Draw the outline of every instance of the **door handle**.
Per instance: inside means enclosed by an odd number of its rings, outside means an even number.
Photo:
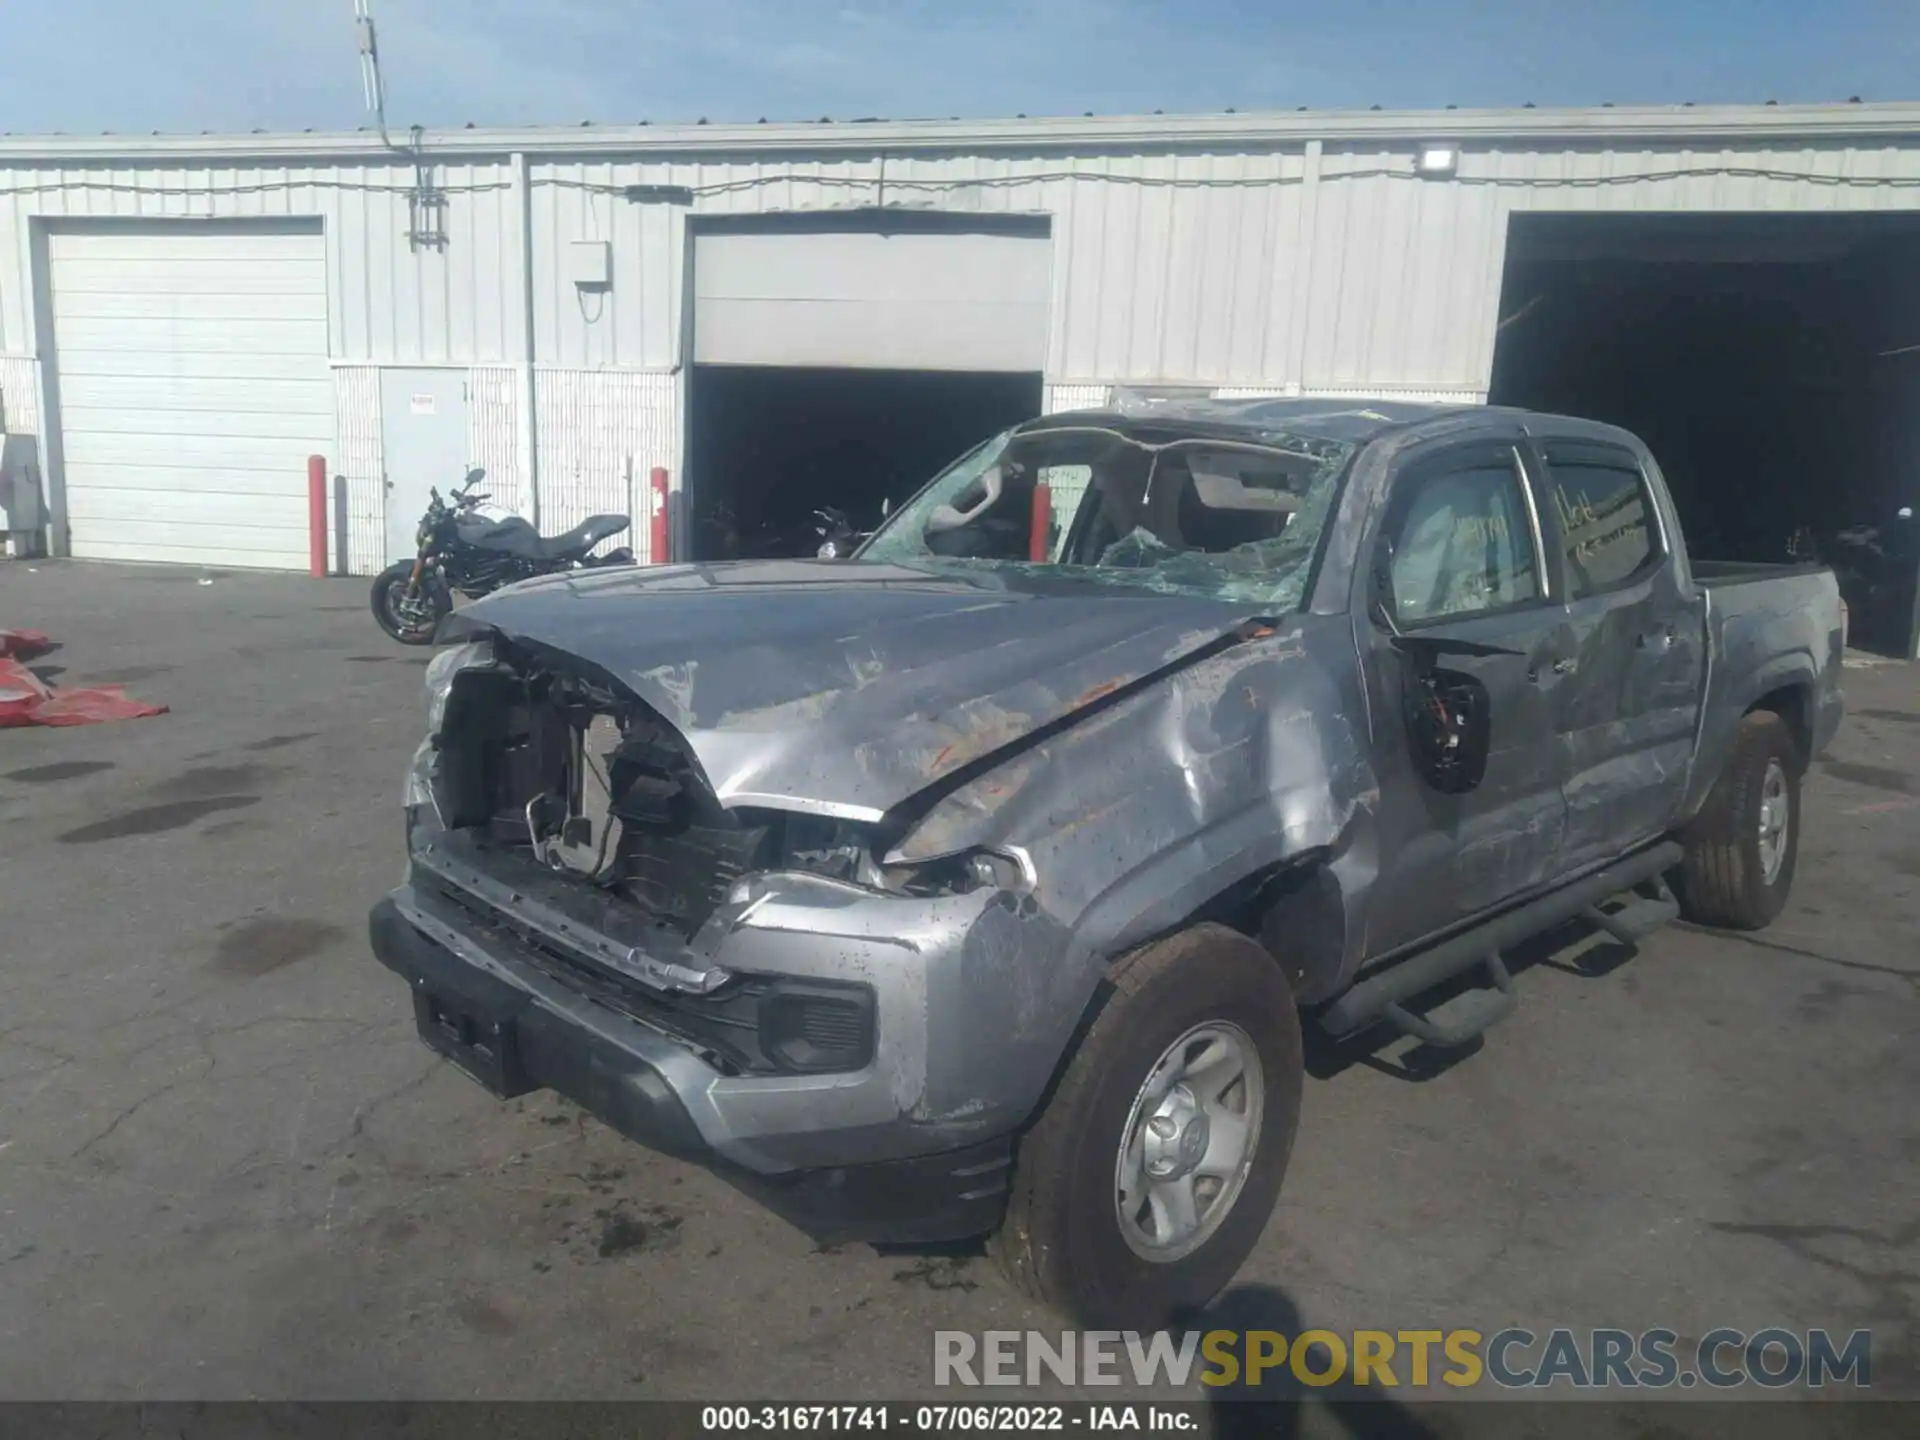
[[[1563,658],[1552,662],[1552,672],[1556,675],[1566,675],[1574,673],[1578,667],[1578,661],[1572,658]]]

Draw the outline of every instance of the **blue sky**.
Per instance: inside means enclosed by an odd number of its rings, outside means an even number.
[[[781,119],[1059,114],[1329,107],[1696,102],[1920,99],[1920,0],[1354,0],[1303,7],[1278,0],[527,0],[374,0],[393,123],[427,125]],[[10,0],[0,52],[0,129],[18,132],[350,128],[363,122],[350,0]]]

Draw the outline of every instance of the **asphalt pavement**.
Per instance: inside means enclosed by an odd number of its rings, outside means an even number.
[[[978,1254],[822,1250],[702,1170],[638,1150],[548,1094],[498,1104],[419,1045],[402,985],[369,956],[363,917],[401,872],[400,784],[422,726],[421,653],[391,644],[371,622],[361,581],[75,564],[0,562],[0,626],[48,630],[64,647],[38,663],[58,683],[113,680],[172,708],[160,718],[69,730],[0,731],[0,1398],[875,1398],[929,1393],[933,1331],[1062,1328],[1014,1295]],[[1438,1071],[1384,1054],[1319,1053],[1283,1201],[1224,1312],[1333,1328],[1666,1327],[1695,1338],[1716,1326],[1873,1329],[1876,1385],[1915,1387],[1920,1253],[1920,668],[1888,663],[1848,668],[1849,722],[1810,775],[1795,901],[1769,932],[1737,937],[1671,927],[1631,954],[1587,934],[1530,955],[1517,1012],[1477,1051]]]

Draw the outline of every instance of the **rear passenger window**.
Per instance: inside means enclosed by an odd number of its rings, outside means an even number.
[[[1618,461],[1579,455],[1557,455],[1549,451],[1548,460],[1572,599],[1601,593],[1631,582],[1659,560],[1651,498],[1639,469],[1624,458]]]

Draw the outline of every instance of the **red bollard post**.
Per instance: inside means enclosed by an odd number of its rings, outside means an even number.
[[[650,473],[650,528],[648,561],[652,564],[664,564],[669,562],[670,541],[669,537],[668,472],[665,467],[653,467]]]
[[[1042,564],[1049,559],[1052,515],[1050,487],[1044,483],[1036,483],[1033,493],[1030,538],[1030,561]]]
[[[308,496],[310,539],[310,575],[314,578],[324,578],[327,574],[328,545],[327,540],[327,470],[325,457],[313,454],[308,461]]]

